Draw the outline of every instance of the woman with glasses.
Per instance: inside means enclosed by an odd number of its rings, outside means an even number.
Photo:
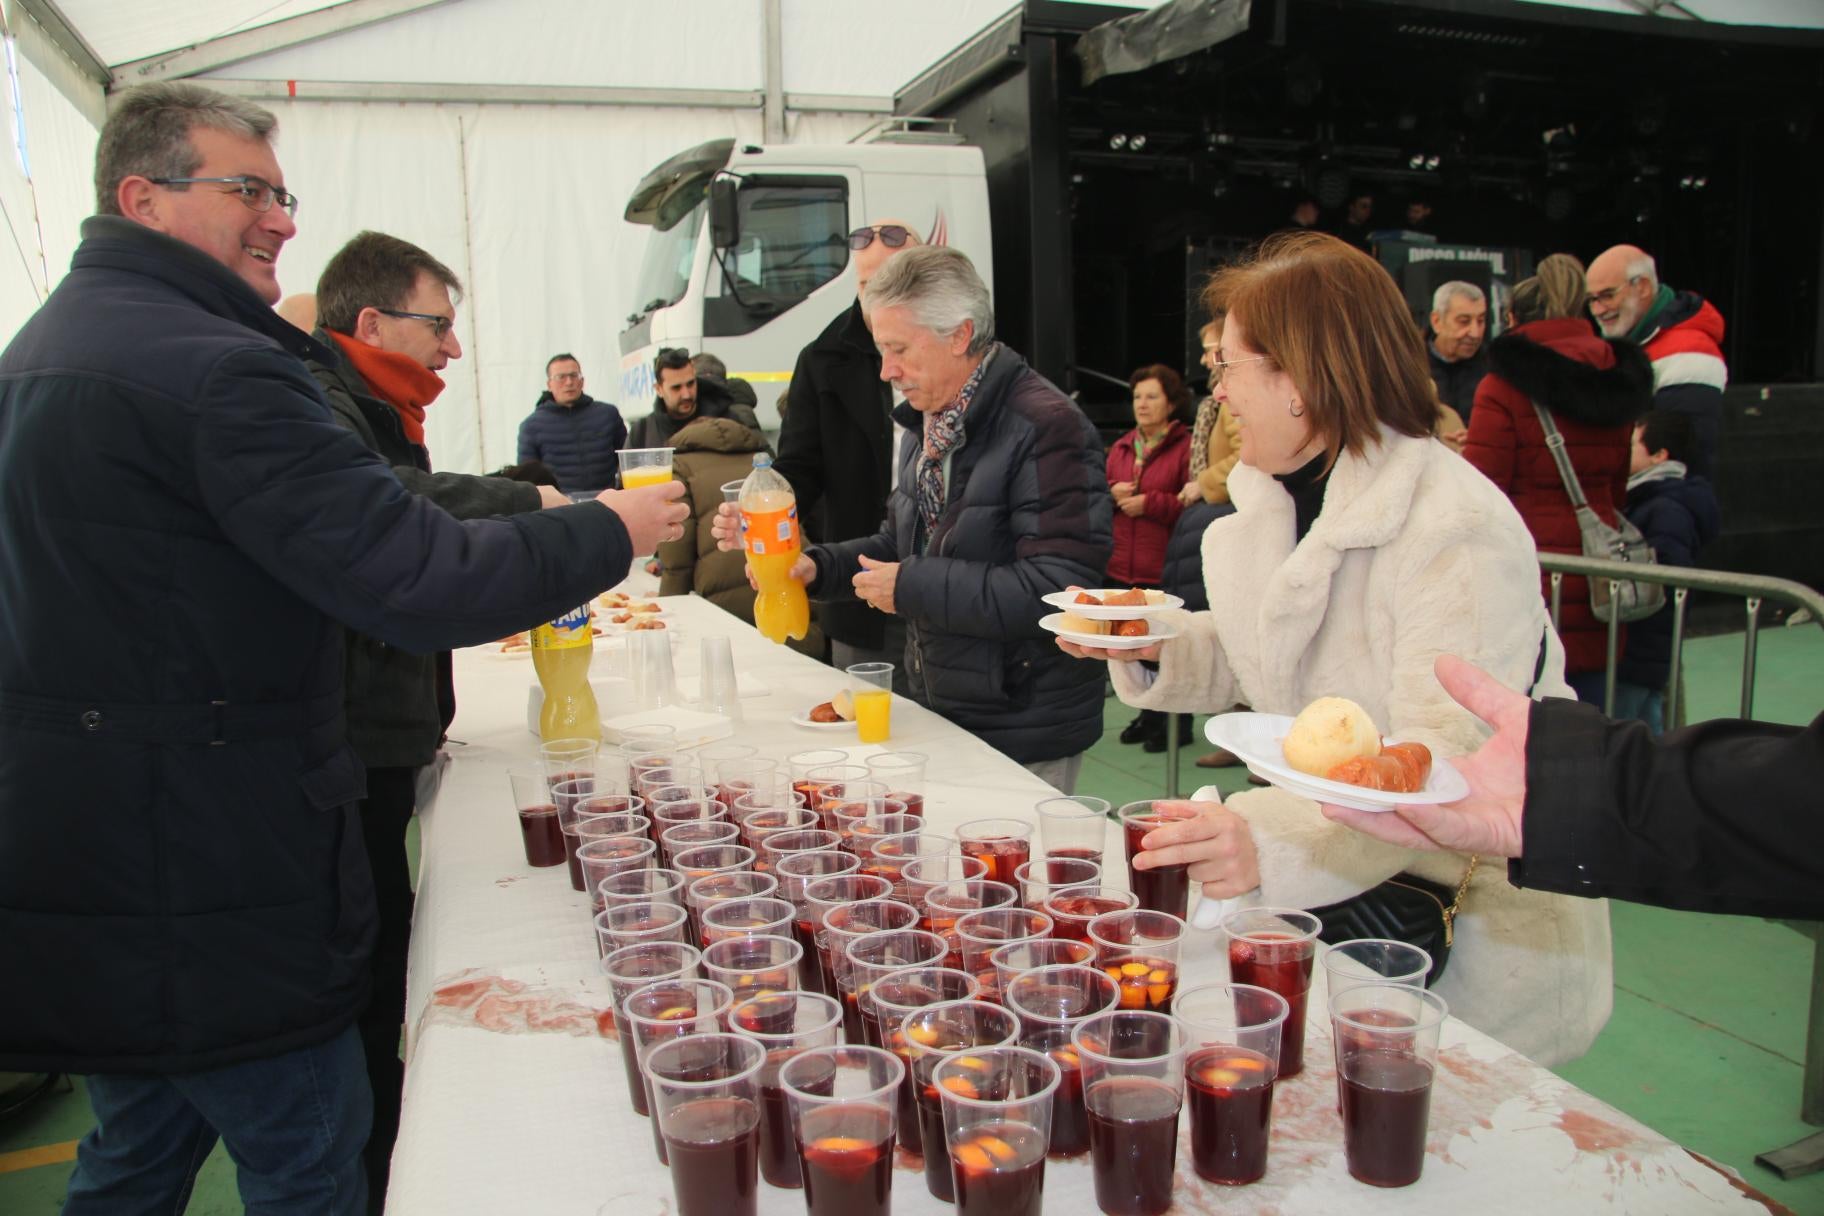
[[[1444,758],[1474,751],[1485,729],[1438,685],[1431,667],[1439,653],[1463,654],[1513,688],[1564,696],[1563,653],[1536,590],[1538,574],[1532,538],[1509,500],[1484,477],[1432,436],[1436,410],[1422,340],[1394,280],[1367,255],[1326,234],[1289,233],[1270,238],[1253,261],[1217,272],[1204,302],[1228,314],[1215,364],[1215,396],[1238,418],[1242,454],[1227,483],[1237,512],[1209,525],[1202,546],[1209,611],[1167,615],[1178,636],[1137,651],[1066,650],[1107,661],[1117,695],[1138,708],[1211,713],[1242,701],[1263,712],[1293,715],[1320,696],[1341,696],[1361,704],[1385,735],[1421,742]],[[1471,856],[1405,849],[1361,837],[1323,818],[1316,803],[1275,787],[1243,792],[1224,802],[1208,787],[1196,794],[1197,817],[1149,832],[1139,868],[1188,863],[1205,899],[1246,898],[1266,905],[1317,908],[1351,899],[1404,872],[1452,892],[1464,884],[1448,967],[1437,985],[1454,1011],[1482,1030],[1549,1065],[1586,1051],[1610,1011],[1611,955],[1605,905],[1514,888],[1500,865],[1474,865]]]

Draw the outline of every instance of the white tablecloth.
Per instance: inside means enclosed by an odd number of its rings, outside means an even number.
[[[673,1211],[669,1175],[654,1157],[647,1123],[627,1103],[617,1044],[598,1033],[598,1015],[608,1004],[584,896],[571,890],[563,867],[535,870],[525,865],[505,769],[536,754],[537,739],[525,729],[530,660],[476,647],[455,659],[459,712],[438,794],[422,814],[422,861],[411,952],[404,1110],[387,1211],[408,1216],[520,1213],[631,1216]],[[1444,1029],[1424,1176],[1413,1186],[1389,1192],[1355,1183],[1345,1171],[1321,975],[1317,969],[1304,1074],[1277,1087],[1268,1176],[1238,1192],[1196,1178],[1181,1134],[1175,1212],[1516,1214],[1765,1212],[1718,1171],[1652,1131],[1454,1019]],[[699,599],[666,599],[667,618],[677,630],[680,686],[694,695],[697,638],[731,635],[739,671],[756,676],[768,692],[743,701],[745,718],[734,737],[774,756],[826,745],[869,755],[848,736],[794,726],[787,720],[840,689],[842,675],[780,646]],[[928,711],[896,698],[891,747],[931,756],[926,818],[940,829],[992,814],[1030,815],[1034,802],[1054,792],[1020,767]],[[1073,1216],[1097,1213],[1087,1160],[1047,1164],[1045,1210]],[[1226,959],[1214,933],[1195,933],[1184,954],[1186,984],[1226,978]],[[953,1210],[928,1196],[920,1170],[900,1168],[894,1178],[894,1211],[921,1214]],[[803,1195],[760,1185],[764,1216],[798,1216]],[[1114,883],[1123,886],[1119,835],[1110,828],[1107,851]],[[613,653],[598,649],[598,674],[607,674]]]

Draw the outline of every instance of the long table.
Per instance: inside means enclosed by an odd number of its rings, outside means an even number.
[[[608,1003],[585,898],[570,888],[563,866],[535,871],[525,865],[505,770],[536,755],[537,738],[526,728],[531,662],[482,646],[456,656],[459,710],[438,789],[421,811],[422,857],[408,986],[406,1087],[387,1211],[405,1216],[520,1213],[631,1216],[674,1211],[669,1175],[653,1156],[648,1126],[627,1104],[617,1046],[602,1027]],[[1204,1183],[1191,1171],[1183,1121],[1174,1213],[1515,1213],[1766,1213],[1738,1180],[1454,1018],[1444,1028],[1423,1178],[1412,1187],[1386,1192],[1354,1182],[1345,1170],[1321,966],[1314,979],[1305,1072],[1277,1088],[1267,1178],[1238,1192]],[[684,692],[694,691],[697,642],[702,636],[728,635],[748,692],[735,738],[779,757],[812,747],[846,747],[857,757],[881,750],[788,721],[841,688],[841,673],[768,642],[750,627],[695,597],[664,600]],[[1013,762],[926,710],[896,697],[890,748],[930,755],[927,820],[940,831],[985,815],[1021,814],[1054,791]],[[1097,1213],[1087,1159],[1047,1164],[1045,1211],[1074,1216]],[[1193,931],[1182,956],[1185,984],[1221,980],[1228,974],[1219,934]],[[902,1163],[894,1178],[894,1211],[911,1215],[950,1212],[926,1192],[921,1171]],[[798,1216],[803,1195],[760,1185],[763,1216]],[[1106,848],[1111,884],[1123,885],[1120,838],[1111,825]],[[601,649],[597,668],[609,675],[616,651]]]

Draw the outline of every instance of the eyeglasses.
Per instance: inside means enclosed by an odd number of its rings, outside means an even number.
[[[1212,372],[1212,385],[1220,383],[1229,367],[1265,360],[1270,356],[1263,355],[1235,360],[1214,359],[1208,363]]]
[[[1627,279],[1622,286],[1608,288],[1592,293],[1588,297],[1588,304],[1592,307],[1601,307],[1605,308],[1614,303],[1621,293],[1641,280],[1643,276],[1635,276]]]
[[[890,224],[858,228],[848,234],[848,245],[851,250],[860,251],[869,247],[874,241],[877,235],[883,245],[889,248],[900,248],[907,244],[910,237],[910,231],[902,226]]]
[[[582,373],[578,372],[556,373],[550,377],[553,381],[562,382],[581,381],[583,378]]]
[[[224,193],[236,195],[248,208],[257,212],[268,212],[276,202],[290,217],[295,217],[299,206],[299,197],[282,188],[276,187],[259,177],[250,175],[219,177],[158,177],[145,179],[156,185],[170,187],[197,184],[224,184],[235,188]]]
[[[431,325],[435,337],[440,341],[451,332],[455,323],[452,318],[434,314],[429,314],[382,308],[376,308],[381,314],[395,318],[425,321]]]

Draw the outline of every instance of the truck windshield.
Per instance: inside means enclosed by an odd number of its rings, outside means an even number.
[[[704,307],[705,337],[734,336],[753,332],[808,298],[816,289],[841,274],[847,264],[847,185],[843,177],[804,176],[758,176],[745,180],[738,194],[739,238],[731,248],[715,251],[720,266],[711,270]]]
[[[706,204],[701,202],[670,228],[662,230],[655,226],[644,255],[637,280],[636,311],[640,315],[674,304],[684,295],[689,283],[698,235],[702,229]]]

